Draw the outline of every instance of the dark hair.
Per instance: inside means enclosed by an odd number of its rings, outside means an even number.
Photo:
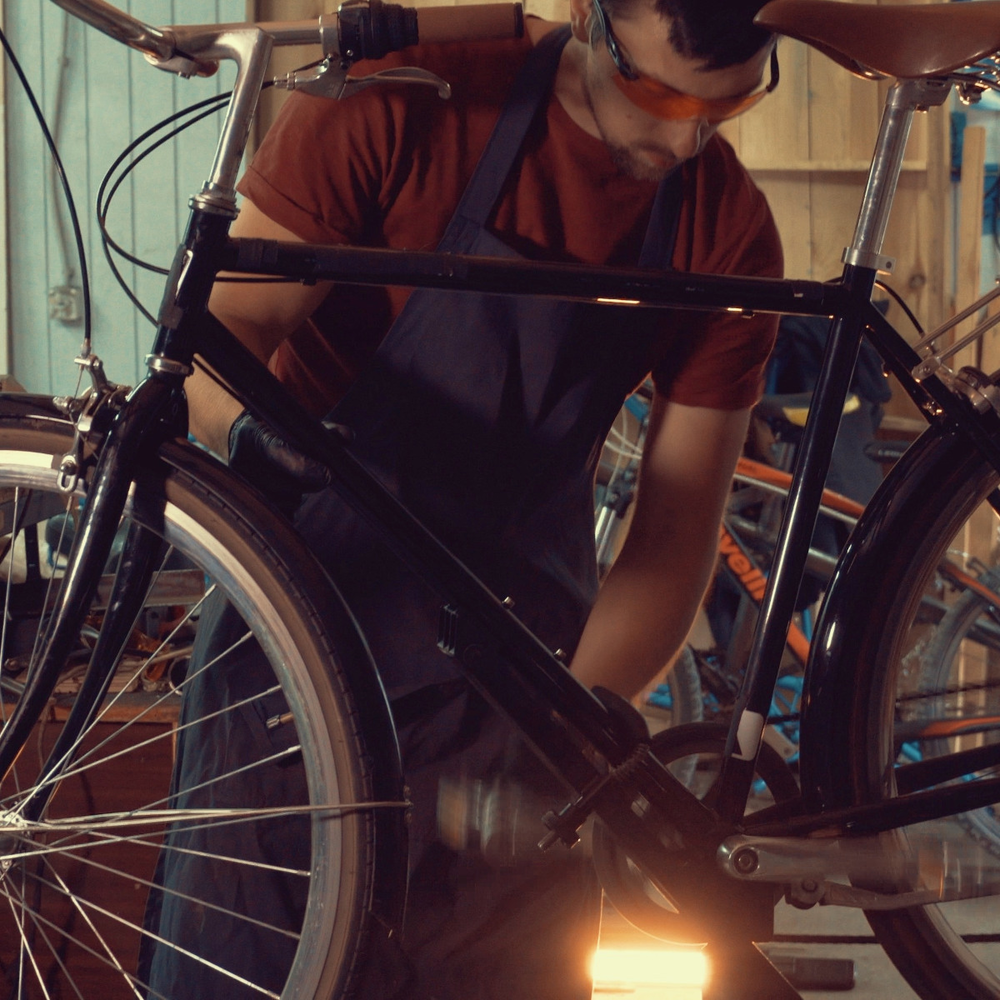
[[[704,60],[708,69],[719,69],[745,62],[767,45],[774,37],[767,31],[752,24],[752,19],[767,0],[601,0],[603,8],[612,16],[617,15],[625,17],[641,6],[650,4],[660,16],[671,19],[670,40],[676,51],[686,57]]]

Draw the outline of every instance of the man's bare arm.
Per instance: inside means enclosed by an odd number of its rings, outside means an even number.
[[[570,669],[589,687],[601,685],[627,697],[633,697],[668,663],[684,641],[699,608],[715,566],[719,526],[734,467],[745,439],[750,411],[726,411],[691,407],[655,400],[632,523],[623,548],[605,582],[585,628]]]
[[[227,282],[222,279],[215,284],[209,305],[210,310],[259,358],[266,363],[282,341],[314,312],[328,292],[329,284]],[[204,444],[223,457],[228,457],[228,430],[241,410],[239,403],[200,370],[187,383],[192,433]],[[231,231],[233,236],[301,242],[298,237],[266,216],[249,201],[245,201]]]

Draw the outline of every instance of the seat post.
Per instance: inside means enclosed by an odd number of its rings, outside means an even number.
[[[852,243],[843,253],[842,261],[848,265],[892,272],[895,260],[882,255],[882,245],[900,173],[914,112],[944,103],[952,86],[949,81],[936,79],[898,80],[888,92],[865,191]]]

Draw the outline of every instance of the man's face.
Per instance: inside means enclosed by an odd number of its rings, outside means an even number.
[[[605,141],[620,169],[638,179],[659,181],[681,162],[698,154],[719,126],[706,116],[667,120],[640,109],[617,86],[614,79],[618,72],[603,38],[598,38],[587,53],[582,79],[585,99],[598,135]],[[706,70],[702,61],[689,59],[677,53],[669,42],[670,22],[658,14],[651,5],[637,4],[631,11],[608,19],[622,54],[633,71],[691,97],[713,100],[735,98],[759,89],[771,50],[763,49],[746,62],[722,69]],[[593,16],[589,0],[574,0],[587,16]]]

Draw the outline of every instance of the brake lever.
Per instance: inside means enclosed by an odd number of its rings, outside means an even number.
[[[440,99],[447,100],[451,95],[451,87],[447,82],[429,71],[414,67],[403,67],[384,69],[363,77],[351,77],[346,69],[332,58],[328,58],[306,71],[295,71],[282,78],[275,79],[274,85],[282,89],[302,91],[311,95],[335,99],[342,99],[370,86],[378,84],[415,84],[436,87]]]

